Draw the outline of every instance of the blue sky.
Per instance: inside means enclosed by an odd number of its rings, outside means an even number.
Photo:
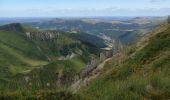
[[[170,0],[0,0],[0,17],[47,17],[66,16],[165,16],[170,14]]]

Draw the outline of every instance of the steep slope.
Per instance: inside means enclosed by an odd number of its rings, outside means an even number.
[[[5,66],[9,68],[11,70],[15,72],[16,71],[23,68],[20,67],[24,65],[27,70],[27,67],[32,66],[43,65],[48,63],[47,60],[45,60],[44,56],[37,48],[34,44],[34,43],[29,40],[19,33],[14,31],[12,31],[0,30],[0,50],[1,54],[0,59],[1,66]],[[14,66],[17,66],[17,69],[15,69],[16,67]]]
[[[94,74],[97,74],[94,80],[89,82],[82,85],[81,89],[74,94],[69,92],[68,88],[72,82],[80,77],[80,74],[85,64],[92,58],[94,58],[99,55],[100,51],[100,46],[95,43],[91,44],[93,39],[88,40],[89,36],[88,35],[86,40],[82,40],[82,35],[81,38],[75,36],[80,33],[75,33],[73,34],[69,33],[59,32],[60,34],[58,38],[58,31],[38,30],[22,26],[21,30],[17,28],[10,28],[12,27],[17,27],[8,25],[9,27],[1,28],[0,33],[0,76],[0,94],[0,99],[37,99],[54,100],[58,99],[71,100],[141,100],[145,99],[164,100],[169,99],[170,95],[170,75],[169,70],[170,62],[170,25],[166,23],[160,26],[144,36],[141,40],[134,45],[130,46],[126,48],[120,48],[119,52],[109,61],[105,65],[99,76],[98,70],[95,70]],[[99,66],[103,67],[103,63]],[[9,30],[14,29],[13,32]],[[124,36],[120,37],[123,38]]]
[[[0,26],[0,91],[10,91],[18,92],[16,91],[24,92],[28,90],[27,92],[31,92],[40,89],[57,89],[66,87],[70,82],[74,80],[75,77],[78,77],[86,63],[93,58],[93,59],[99,55],[101,51],[100,47],[92,45],[90,42],[86,43],[77,38],[73,37],[71,33],[67,33],[59,31],[55,31],[43,30],[34,29],[28,26],[22,25],[18,23],[13,23],[15,24],[11,24]]]
[[[146,99],[157,100],[166,100],[170,98],[170,43],[170,25],[166,23],[162,25],[154,30],[149,34],[144,36],[137,44],[121,50],[118,54],[114,56],[112,60],[107,63],[103,72],[103,74],[101,74],[99,78],[95,79],[91,84],[83,88],[78,92],[76,93],[79,94],[81,98],[82,97],[81,99],[90,100],[142,100]]]

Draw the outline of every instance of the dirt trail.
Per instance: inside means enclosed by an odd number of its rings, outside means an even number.
[[[97,68],[93,70],[90,74],[91,75],[86,76],[88,77],[82,78],[78,80],[72,84],[70,90],[74,93],[76,93],[80,88],[84,86],[88,86],[89,82],[94,79],[98,76],[99,76],[104,66],[107,61],[111,60],[111,58],[108,58],[105,60],[96,67]]]

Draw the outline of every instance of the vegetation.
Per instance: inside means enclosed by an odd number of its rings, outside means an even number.
[[[93,46],[93,47],[104,48],[108,46],[104,43],[104,40],[94,35],[83,33],[77,33],[79,34],[75,34],[71,35],[75,38],[76,38],[85,43]],[[94,40],[95,40],[95,41],[94,42]]]
[[[83,68],[88,61],[93,58],[99,55],[100,51],[100,48],[89,43],[85,43],[77,38],[71,36],[71,34],[59,31],[38,30],[27,26],[24,26],[18,23],[13,23],[15,24],[11,24],[0,26],[0,99],[10,100],[17,99],[15,100],[22,99],[32,99],[37,97],[36,91],[42,90],[43,92],[42,94],[47,93],[42,98],[51,98],[52,95],[55,98],[68,98],[72,94],[65,92],[67,93],[61,91],[66,91],[67,87],[75,80],[75,78],[79,76]],[[60,33],[59,37],[53,38],[46,40],[30,38],[27,36],[26,32],[55,32]],[[44,37],[45,35],[39,36]]]
[[[132,42],[136,40],[136,37],[141,36],[139,35],[145,33],[149,30],[153,28],[159,24],[165,18],[157,17],[148,17],[140,18],[141,17],[137,18],[125,20],[118,20],[110,18],[109,20],[97,18],[93,18],[93,19],[88,18],[72,19],[53,19],[49,21],[37,22],[35,22],[25,23],[32,26],[33,27],[38,27],[41,29],[50,29],[66,31],[75,32],[89,33],[95,35],[102,36],[104,35],[109,37],[112,39],[118,39],[122,42],[127,44]],[[101,45],[100,43],[99,45]]]
[[[56,61],[60,56],[64,56],[71,55],[71,53],[74,53],[80,56],[81,54],[81,58],[86,62],[91,56],[92,55],[98,55],[99,48],[94,48],[90,45],[86,44],[83,44],[82,42],[75,38],[74,39],[69,36],[64,33],[59,33],[61,34],[59,38],[53,39],[48,41],[34,40],[28,38],[25,33],[29,30],[34,32],[40,30],[34,30],[34,29],[22,26],[19,24],[8,24],[10,25],[1,26],[0,29],[0,52],[1,57],[0,58],[0,62],[2,67],[7,67],[11,73],[15,74],[19,72],[23,72],[29,70],[31,70],[40,66],[46,65],[51,62],[48,61]]]
[[[141,100],[145,99],[158,100],[165,100],[169,98],[170,96],[170,70],[169,72],[170,60],[170,30],[168,27],[168,29],[160,33],[159,33],[151,38],[147,45],[140,50],[132,50],[138,48],[133,46],[129,47],[128,49],[124,49],[121,53],[121,57],[115,58],[107,64],[105,66],[105,71],[100,77],[95,80],[87,87],[81,88],[83,89],[77,93],[84,99],[87,100]],[[129,50],[125,52],[124,51],[124,50]],[[123,58],[125,60],[122,60],[122,56]]]
[[[111,61],[107,62],[100,76],[94,80],[87,86],[81,88],[78,92],[74,94],[69,92],[69,88],[72,82],[76,80],[79,76],[84,66],[90,59],[95,57],[99,55],[100,51],[100,46],[104,45],[103,41],[100,38],[98,42],[93,42],[92,40],[97,38],[90,35],[86,36],[85,34],[81,35],[78,33],[73,33],[67,34],[63,32],[60,36],[61,37],[43,41],[41,40],[29,39],[24,33],[30,30],[33,32],[39,32],[44,30],[38,30],[21,26],[20,24],[9,25],[0,27],[0,99],[9,100],[69,100],[141,100],[145,99],[158,100],[165,100],[170,98],[170,52],[170,26],[165,30],[156,34],[149,39],[146,44],[143,44],[143,46],[133,45],[122,49],[113,57]],[[119,36],[121,38],[125,38],[127,34]],[[76,56],[72,58],[69,56],[76,53]],[[84,41],[82,37],[86,38]]]

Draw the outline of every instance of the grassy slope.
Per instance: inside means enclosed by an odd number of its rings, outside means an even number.
[[[153,36],[143,48],[138,51],[134,52],[136,51],[134,50],[138,47],[132,47],[127,51],[124,50],[125,54],[123,52],[123,55],[125,59],[119,63],[117,63],[119,58],[119,55],[117,58],[113,58],[113,61],[109,62],[106,66],[105,72],[97,79],[91,83],[91,85],[82,89],[79,93],[80,97],[81,95],[83,99],[90,100],[90,99],[99,100],[141,100],[146,99],[163,100],[168,99],[170,96],[170,29],[168,26],[168,29]],[[132,53],[135,52],[132,57],[130,57],[131,52]]]
[[[12,73],[16,73],[20,71],[21,69],[26,70],[30,67],[31,69],[31,66],[45,65],[49,63],[48,62],[39,58],[42,58],[42,56],[41,52],[39,52],[35,45],[31,42],[23,37],[23,36],[16,32],[0,30],[0,50],[1,54],[0,59],[1,66],[8,66]],[[26,67],[23,67],[24,66]]]
[[[62,74],[61,75],[66,78],[61,81],[65,82],[61,85],[66,86],[67,86],[68,83],[69,85],[69,81],[73,80],[75,75],[77,75],[81,72],[80,71],[84,66],[84,62],[79,59],[71,59],[73,60],[60,61],[56,61],[49,64],[41,67],[42,68],[35,69],[29,72],[25,73],[21,73],[11,77],[8,79],[10,82],[11,83],[6,83],[6,81],[3,85],[1,82],[0,89],[14,91],[20,90],[20,91],[24,92],[28,91],[27,92],[35,91],[41,89],[55,89],[62,88],[62,86],[60,87],[58,87],[56,83],[57,83],[58,74]],[[50,84],[50,86],[47,86],[47,84]],[[9,88],[10,87],[12,88]]]
[[[96,56],[96,54],[98,54],[91,49],[99,50],[99,48],[95,48],[90,45],[85,44],[80,41],[70,37],[69,38],[70,34],[62,33],[61,31],[60,38],[55,39],[47,41],[33,40],[28,39],[23,33],[30,31],[36,32],[39,31],[44,31],[42,30],[37,30],[27,27],[29,26],[20,27],[20,25],[21,24],[18,24],[13,26],[4,27],[2,27],[6,29],[0,29],[0,91],[6,93],[16,92],[17,94],[29,92],[30,93],[43,89],[48,91],[51,90],[58,90],[61,88],[65,88],[65,86],[69,85],[71,81],[73,81],[75,76],[78,76],[85,64],[90,58],[92,56]],[[59,61],[61,60],[57,60],[58,57],[67,55],[71,52],[73,52],[78,55],[74,59]],[[64,82],[60,88],[56,83],[57,83],[58,77],[57,73],[61,73],[64,78],[63,81]],[[47,55],[51,60],[52,61],[47,61]],[[1,98],[1,92],[0,93],[0,100]],[[47,84],[51,84],[48,87]],[[17,28],[15,27],[19,27],[21,28]],[[11,28],[13,29],[15,30],[11,30]]]
[[[15,75],[17,76],[12,77],[9,79],[5,79],[5,81],[2,81],[1,79],[0,90],[1,90],[0,95],[0,99],[3,98],[7,99],[11,98],[11,100],[20,100],[26,100],[30,98],[33,98],[30,100],[35,100],[36,97],[37,99],[37,96],[43,98],[45,98],[41,100],[46,100],[47,98],[50,100],[57,100],[63,98],[71,98],[69,97],[73,95],[64,91],[67,91],[67,87],[72,83],[69,82],[71,82],[77,74],[78,76],[81,70],[84,66],[84,63],[81,59],[77,58],[74,59],[63,61],[56,61],[40,68],[32,70],[31,72],[23,74],[24,73]],[[62,76],[62,81],[61,85],[57,85],[58,79],[58,74],[61,74]],[[38,93],[39,95],[36,94]]]
[[[57,57],[64,55],[65,56],[72,52],[76,53],[83,50],[83,54],[85,50],[89,56],[90,53],[88,52],[86,50],[87,49],[85,48],[89,46],[80,46],[82,45],[80,41],[70,38],[63,33],[64,34],[61,34],[60,38],[48,41],[32,40],[28,39],[23,33],[29,31],[43,31],[41,30],[36,30],[31,28],[27,26],[22,26],[19,24],[10,24],[12,25],[1,26],[0,28],[4,28],[2,29],[0,29],[0,53],[1,51],[0,58],[0,62],[1,66],[0,68],[6,67],[11,70],[10,71],[10,72],[15,74],[20,72],[24,72],[30,70],[39,66],[46,65],[50,62],[47,61],[49,57],[52,61],[54,61],[58,58]],[[18,31],[13,31],[13,30],[17,30]],[[14,29],[11,31],[9,30]]]

